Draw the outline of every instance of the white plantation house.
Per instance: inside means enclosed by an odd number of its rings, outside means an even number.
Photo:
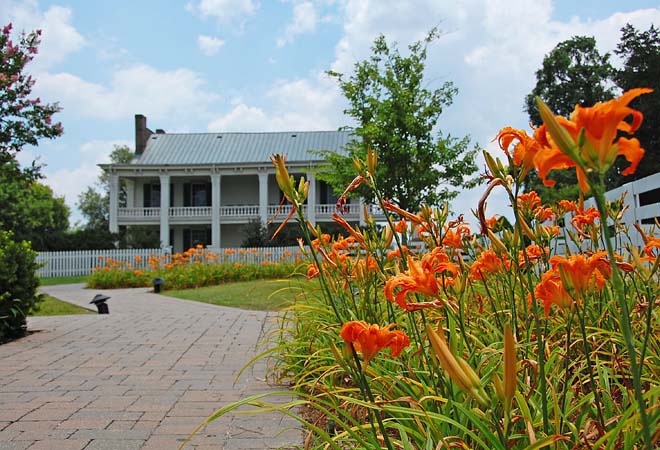
[[[162,130],[148,130],[145,115],[135,115],[135,157],[129,164],[101,164],[102,168],[110,174],[110,230],[117,233],[119,226],[159,226],[162,246],[180,252],[198,243],[216,248],[239,246],[244,237],[243,228],[249,221],[259,219],[263,225],[274,217],[281,199],[281,193],[275,179],[275,171],[269,157],[273,153],[286,154],[289,171],[296,176],[303,175],[311,181],[306,209],[306,213],[312,223],[330,221],[335,209],[335,198],[330,187],[323,182],[315,179],[314,172],[325,161],[314,151],[323,150],[341,151],[352,138],[350,131],[232,133],[167,133]],[[345,219],[356,222],[361,221],[364,209],[359,201],[349,204]],[[287,215],[290,207],[285,205],[275,221],[282,222]],[[122,184],[125,188],[125,198],[119,194]],[[367,208],[368,213],[378,212],[372,208]]]

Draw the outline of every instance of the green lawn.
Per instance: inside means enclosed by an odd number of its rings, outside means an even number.
[[[39,311],[34,311],[29,315],[34,316],[45,316],[64,315],[87,314],[94,313],[91,311],[60,300],[54,297],[44,294],[44,300],[39,305]]]
[[[280,310],[292,304],[296,295],[300,294],[303,286],[313,283],[315,288],[318,284],[316,281],[308,282],[304,279],[295,279],[291,280],[259,280],[231,283],[215,286],[184,290],[172,290],[164,291],[163,295],[218,305],[251,310],[273,311]]]
[[[69,277],[45,278],[40,278],[40,285],[43,286],[55,285],[64,284],[81,283],[86,282],[88,276],[73,276]]]

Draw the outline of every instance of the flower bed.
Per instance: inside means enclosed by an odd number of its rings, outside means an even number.
[[[295,273],[299,263],[295,262],[265,260],[258,264],[225,261],[223,255],[210,251],[202,246],[198,246],[181,253],[177,253],[172,255],[152,256],[145,261],[137,255],[133,263],[127,263],[109,258],[104,258],[104,265],[95,269],[87,281],[89,287],[105,289],[115,288],[146,287],[151,286],[153,278],[163,278],[165,282],[162,289],[187,289],[215,285],[230,282],[281,278],[290,276]]]
[[[644,248],[630,248],[626,256],[613,253],[611,235],[641,232],[622,225],[620,203],[605,203],[603,178],[619,154],[632,164],[623,173],[632,173],[644,153],[636,139],[618,138],[618,130],[633,133],[642,116],[626,105],[645,90],[634,90],[615,100],[588,108],[577,107],[570,119],[554,117],[541,102],[539,106],[545,123],[529,137],[524,131],[505,128],[497,137],[503,153],[497,158],[485,152],[489,183],[477,208],[480,233],[475,235],[461,217],[450,219],[447,209],[425,208],[414,214],[381,197],[374,175],[378,156],[370,150],[366,161],[355,162],[360,172],[347,191],[364,183],[373,190],[389,221],[383,229],[368,219],[364,228],[352,226],[336,213],[334,221],[343,226],[347,237],[332,237],[310,228],[301,212],[309,183],[289,176],[283,157],[273,156],[279,186],[292,206],[309,247],[308,277],[319,277],[320,288],[298,303],[286,319],[293,322],[280,337],[279,374],[292,377],[300,400],[282,405],[268,404],[258,395],[220,409],[208,422],[243,403],[265,410],[275,408],[291,415],[290,407],[304,405],[299,419],[310,429],[306,448],[378,448],[399,449],[472,448],[505,450],[511,448],[657,448],[660,441],[660,322],[658,318],[660,239],[644,233]],[[555,205],[543,205],[535,192],[522,193],[521,184],[532,168],[549,184],[547,172],[575,167],[583,191],[594,195],[598,208],[585,208],[582,202],[562,201]],[[486,201],[493,189],[503,189],[511,201],[515,223],[509,227],[486,214]],[[560,234],[583,250],[578,254],[555,254],[556,238]],[[424,249],[415,251],[403,244],[414,238],[424,241]]]

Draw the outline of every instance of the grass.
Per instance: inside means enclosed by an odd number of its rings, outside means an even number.
[[[173,297],[229,307],[233,307],[250,310],[277,311],[293,304],[295,297],[308,282],[303,279],[295,279],[293,280],[259,280],[231,283],[194,289],[180,290],[168,290],[162,294]]]
[[[65,284],[82,283],[87,281],[87,276],[70,276],[68,277],[44,278],[40,278],[40,285],[45,286]]]
[[[39,309],[30,313],[30,316],[46,316],[65,315],[88,314],[94,313],[91,311],[80,307],[63,301],[51,296],[45,294],[43,302],[40,303],[38,307]]]

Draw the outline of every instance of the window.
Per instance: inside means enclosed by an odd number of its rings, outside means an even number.
[[[191,187],[191,202],[192,206],[209,206],[209,197],[206,183],[193,183]]]
[[[660,202],[660,187],[652,190],[645,192],[639,194],[639,203],[640,207]]]
[[[161,192],[160,184],[144,184],[143,189],[143,207],[160,207],[160,190]]]

